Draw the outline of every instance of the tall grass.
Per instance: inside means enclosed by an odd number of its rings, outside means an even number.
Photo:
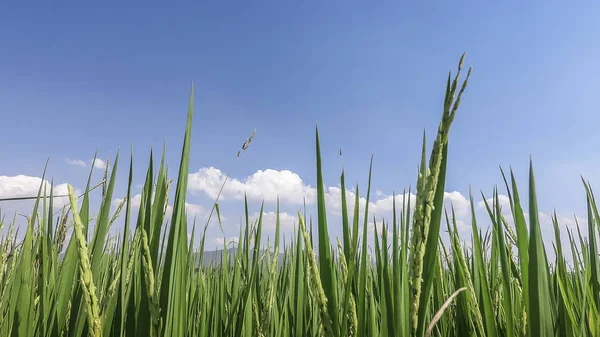
[[[448,75],[442,117],[428,162],[423,138],[423,153],[416,185],[416,203],[412,214],[410,199],[403,197],[397,210],[395,200],[392,219],[379,222],[369,220],[368,200],[360,218],[358,186],[355,200],[346,200],[344,172],[340,176],[342,199],[342,239],[330,242],[318,129],[316,135],[317,206],[316,238],[306,223],[306,216],[298,212],[298,227],[290,244],[280,246],[279,207],[273,248],[262,243],[263,218],[250,223],[248,201],[237,251],[225,251],[221,264],[197,266],[203,257],[206,226],[198,248],[187,237],[188,224],[185,208],[194,99],[192,87],[171,218],[166,216],[170,184],[163,156],[159,167],[154,167],[151,153],[135,224],[132,220],[131,192],[134,158],[130,158],[127,199],[110,215],[119,155],[104,176],[99,214],[92,219],[90,208],[90,181],[80,199],[69,186],[69,208],[56,217],[53,210],[53,190],[39,190],[22,240],[17,241],[14,221],[1,241],[0,280],[0,336],[335,336],[600,336],[600,269],[597,238],[600,217],[589,182],[583,181],[588,211],[588,236],[567,229],[568,238],[561,237],[557,217],[553,215],[555,261],[548,260],[538,218],[534,173],[530,165],[527,205],[529,212],[525,213],[513,171],[508,177],[501,172],[510,201],[511,222],[502,215],[497,190],[490,202],[485,202],[490,230],[482,232],[471,194],[472,235],[468,243],[459,238],[454,210],[443,205],[449,134],[471,71],[460,81],[464,54],[455,77]],[[124,226],[116,243],[108,238],[109,228],[120,213],[124,212]],[[449,247],[439,237],[443,227],[450,233]],[[572,251],[573,267],[566,266],[567,251]],[[373,242],[369,242],[368,227],[375,227]],[[68,227],[74,232],[66,243]],[[370,171],[367,198],[371,187]],[[252,137],[242,146],[244,151]],[[368,245],[375,249],[370,255]]]

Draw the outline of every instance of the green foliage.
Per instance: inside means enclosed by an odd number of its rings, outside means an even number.
[[[164,150],[159,168],[154,167],[152,151],[135,224],[132,220],[131,186],[133,179],[133,158],[130,159],[127,196],[110,215],[119,157],[105,172],[98,216],[90,217],[91,173],[84,193],[77,198],[69,185],[69,204],[56,219],[53,207],[54,191],[40,188],[21,240],[17,240],[14,220],[0,241],[0,335],[29,337],[134,336],[270,336],[285,337],[316,336],[600,336],[600,264],[597,239],[600,217],[590,184],[584,180],[588,213],[587,240],[582,236],[579,223],[576,230],[567,227],[568,241],[564,248],[557,216],[553,216],[555,261],[548,260],[538,217],[534,173],[530,165],[528,192],[528,217],[522,206],[515,176],[511,170],[509,182],[502,171],[512,219],[505,219],[496,188],[490,202],[482,194],[488,217],[476,220],[474,200],[471,195],[471,239],[468,244],[460,240],[454,209],[444,209],[444,187],[448,162],[449,132],[471,70],[461,86],[458,82],[463,56],[456,77],[447,79],[442,118],[427,165],[425,136],[417,186],[416,204],[411,205],[410,190],[394,198],[393,219],[371,220],[368,210],[373,158],[370,163],[365,207],[361,210],[358,185],[354,200],[347,200],[345,174],[341,173],[342,238],[334,241],[329,234],[319,135],[316,131],[317,214],[315,236],[312,219],[298,211],[298,226],[290,241],[282,240],[278,202],[274,247],[269,246],[271,238],[263,244],[263,211],[257,221],[251,222],[247,200],[236,252],[225,249],[220,264],[202,265],[207,222],[198,248],[187,237],[189,226],[195,234],[196,223],[188,224],[186,197],[194,99],[192,86],[171,218],[166,215],[171,184],[164,162]],[[109,235],[109,229],[124,207],[124,225],[115,241]],[[450,240],[446,244],[441,234],[445,226]],[[483,233],[481,223],[490,223],[490,232]],[[212,207],[222,223],[217,201]],[[253,133],[237,156],[249,146]],[[572,252],[572,268],[565,247]],[[65,242],[70,227],[74,234]]]

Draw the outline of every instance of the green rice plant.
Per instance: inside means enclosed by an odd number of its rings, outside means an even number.
[[[91,169],[84,192],[77,197],[70,185],[67,195],[56,195],[53,187],[40,186],[37,196],[5,199],[0,201],[33,200],[33,207],[23,227],[18,225],[19,213],[9,220],[0,211],[0,228],[6,229],[0,237],[0,336],[54,337],[111,336],[265,336],[288,337],[313,336],[398,336],[407,337],[452,336],[570,336],[600,337],[600,264],[598,242],[600,215],[590,183],[583,179],[588,211],[585,225],[576,218],[574,227],[566,227],[567,238],[560,236],[564,223],[553,213],[554,242],[543,242],[533,168],[530,162],[527,199],[522,201],[514,173],[501,171],[510,210],[501,210],[499,189],[495,187],[489,200],[481,193],[487,215],[477,218],[474,196],[470,191],[470,239],[460,238],[454,207],[444,208],[443,198],[448,160],[449,132],[472,71],[459,83],[465,55],[461,57],[456,77],[447,79],[442,117],[428,161],[425,136],[416,187],[416,205],[408,197],[413,189],[404,190],[401,198],[394,192],[392,219],[378,219],[368,213],[374,157],[370,161],[365,207],[361,207],[359,185],[354,186],[355,200],[347,200],[344,168],[340,176],[342,237],[330,239],[319,134],[316,128],[317,214],[313,215],[298,209],[297,226],[290,237],[282,236],[279,200],[277,204],[274,238],[264,233],[263,204],[258,219],[250,219],[252,212],[245,197],[237,247],[233,251],[225,241],[219,259],[206,262],[204,252],[209,218],[202,231],[187,220],[186,199],[195,93],[192,85],[178,174],[171,178],[165,164],[165,149],[157,167],[151,150],[138,210],[132,206],[133,155],[130,159],[126,195],[111,213],[119,155],[107,167],[99,184],[91,185]],[[90,214],[92,192],[99,194],[98,214]],[[125,218],[117,236],[108,235],[112,226],[119,218]],[[69,196],[69,203],[57,211],[54,205],[55,198]],[[211,210],[222,227],[218,196]],[[243,144],[236,161],[254,138],[256,130]],[[194,245],[196,232],[200,234],[200,245]],[[449,241],[440,232],[445,224]],[[171,216],[166,216],[169,204],[173,206]],[[191,241],[186,232],[192,227]]]
[[[89,326],[89,336],[100,337],[102,336],[100,312],[96,290],[94,283],[92,270],[89,257],[87,243],[83,234],[83,225],[78,212],[76,209],[76,202],[72,186],[69,185],[68,188],[70,201],[74,219],[75,219],[75,238],[78,244],[78,252],[80,271],[81,284],[83,291]]]

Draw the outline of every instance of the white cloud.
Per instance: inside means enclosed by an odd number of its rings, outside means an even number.
[[[101,159],[97,158],[93,160],[93,167],[97,169],[102,169],[102,170],[106,168],[106,162]]]
[[[241,180],[230,177],[224,186],[220,196],[221,200],[243,200],[245,192],[249,200],[262,201],[273,203],[279,198],[282,204],[302,205],[306,200],[306,204],[314,204],[316,200],[316,188],[304,183],[299,175],[288,170],[279,170],[268,169],[258,171],[245,179]],[[202,168],[197,172],[189,175],[188,187],[192,193],[202,192],[211,198],[216,198],[226,177],[222,171],[214,167]],[[342,209],[341,188],[336,186],[325,187],[325,195],[328,211],[339,216]],[[387,213],[393,211],[392,196],[386,196],[379,190],[374,196],[384,198],[369,202],[369,213]],[[355,193],[346,189],[346,198],[350,215],[354,213]],[[366,198],[360,196],[359,201],[361,213],[366,204]],[[396,195],[397,210],[401,210],[402,195]],[[411,195],[411,203],[414,207],[414,195]]]
[[[40,177],[21,175],[15,176],[0,176],[0,198],[32,197],[36,197],[43,182],[42,195],[44,195],[44,187],[46,190],[46,195],[49,197],[51,185],[47,180],[42,181]],[[53,195],[64,195],[68,194],[67,183],[56,185],[54,185]],[[59,208],[69,203],[69,198],[65,196],[66,197],[57,197],[53,199],[54,207]],[[74,188],[74,192],[78,195],[80,191]]]
[[[141,194],[135,194],[131,199],[131,204],[132,208],[139,208],[139,207],[141,203]],[[113,207],[117,207],[120,203],[124,201],[124,198],[115,198],[114,200],[113,198],[112,205]]]
[[[298,217],[290,214],[286,212],[280,212],[279,217],[281,228],[281,230],[290,230],[296,227],[299,221]],[[276,226],[277,212],[263,212],[262,218],[263,228],[275,230]],[[250,216],[251,219],[258,220],[260,213],[256,212]]]
[[[456,225],[459,232],[470,231],[471,231],[471,224],[467,225],[464,220],[456,220]]]
[[[394,205],[394,196],[388,196],[382,199],[378,199],[373,202],[370,202],[369,208],[369,212],[372,212],[376,214],[392,214]],[[407,193],[404,195],[400,194],[395,196],[396,210],[398,216],[403,208],[402,204],[404,198],[405,203],[410,202],[410,210],[413,212],[416,201],[416,195]]]
[[[498,200],[503,214],[512,212],[511,211],[510,200],[508,196],[503,194],[498,194]],[[490,198],[486,199],[488,205],[492,210],[495,206],[494,205],[494,200],[493,198]],[[480,208],[486,209],[486,206],[484,201],[482,200],[477,203]]]
[[[288,170],[277,170],[267,169],[258,171],[245,179],[241,180],[230,177],[223,188],[220,198],[224,200],[230,199],[243,200],[245,192],[249,200],[263,201],[272,203],[276,201],[278,196],[283,204],[302,205],[305,200],[307,204],[314,204],[316,200],[316,188],[304,183],[299,175]],[[225,178],[225,174],[216,167],[201,168],[198,172],[189,175],[189,187],[192,192],[202,192],[212,198],[216,198]],[[378,217],[391,215],[393,208],[393,196],[389,196],[378,190],[374,194],[369,204],[369,213]],[[444,200],[447,207],[453,204],[457,216],[469,215],[470,202],[459,192],[445,192]],[[325,195],[328,212],[341,216],[342,206],[341,188],[336,186],[325,187]],[[353,216],[356,194],[348,189],[346,189],[346,198],[349,216]],[[396,208],[398,215],[402,208],[403,195],[399,193],[396,197]],[[411,212],[414,208],[416,199],[414,194],[407,194],[405,198],[410,198]],[[366,197],[359,197],[360,213],[364,211],[366,204]]]
[[[374,215],[379,219],[384,216],[388,221],[393,213],[394,205],[394,195],[386,196],[380,192],[379,198],[371,199],[369,203],[369,222]],[[337,187],[327,187],[325,193],[327,211],[335,215],[341,216],[342,212],[342,197],[341,188]],[[410,211],[414,210],[416,198],[415,194],[410,194],[406,193],[405,195],[401,194],[396,194],[395,199],[397,216],[399,216],[403,208],[403,201],[407,204],[410,200]],[[354,210],[356,202],[356,193],[346,190],[346,199],[348,210],[348,215],[351,220],[354,215]],[[366,204],[366,197],[359,197],[359,215],[362,221]]]
[[[188,217],[193,218],[194,216],[198,217],[202,215],[207,215],[206,209],[202,205],[192,204],[186,202],[185,206],[186,212]],[[135,209],[139,209],[140,205],[141,205],[142,197],[140,193],[134,195],[131,199],[131,206]],[[173,205],[168,204],[166,208],[166,217],[171,217],[173,209]],[[112,202],[113,207],[117,207],[123,200],[122,198],[115,198]],[[154,199],[154,191],[152,197]]]
[[[304,183],[299,175],[288,170],[280,170],[267,169],[258,171],[245,179],[241,180],[230,177],[223,188],[220,198],[224,200],[230,199],[237,200],[242,200],[245,192],[249,200],[275,202],[278,196],[282,204],[301,205],[305,202],[313,205],[316,201],[316,188]],[[212,198],[216,198],[225,178],[225,174],[216,167],[201,168],[198,172],[189,175],[189,187],[192,193],[201,192]],[[371,197],[369,204],[369,211],[370,217],[375,216],[380,220],[382,216],[387,219],[391,217],[393,210],[393,204],[394,196],[388,195],[378,189]],[[444,193],[444,203],[447,208],[454,207],[457,217],[464,217],[470,215],[470,203],[459,191]],[[337,186],[325,187],[326,206],[328,213],[340,216],[342,212],[342,203],[341,188]],[[403,196],[406,202],[410,201],[411,211],[415,210],[416,194],[399,194],[395,196],[397,214],[399,215],[403,207]],[[349,218],[353,218],[356,199],[356,194],[347,188],[346,196]],[[366,197],[359,197],[359,216],[363,217],[366,204]]]
[[[198,221],[201,216],[208,215],[203,206],[195,204],[191,204],[186,202],[185,205],[185,209],[187,217],[191,220],[195,217],[196,217]],[[173,210],[173,206],[171,204],[167,205],[166,210],[165,217],[167,218],[171,218]],[[222,219],[225,217],[221,217]]]
[[[468,199],[458,191],[454,191],[452,192],[444,192],[444,206],[448,211],[449,216],[453,207],[456,217],[466,217],[470,215],[471,208],[469,199]]]
[[[188,216],[198,216],[205,213],[205,209],[203,206],[195,204],[191,204],[186,202],[185,207],[186,205],[186,211]],[[225,217],[221,216],[222,219]]]
[[[341,215],[342,205],[342,192],[340,187],[331,186],[327,188],[325,192],[326,206],[328,211],[336,215]],[[346,190],[346,200],[348,208],[349,216],[353,215],[355,203],[356,193]],[[359,198],[359,208],[362,212],[366,203],[366,198]],[[312,198],[311,200],[307,200],[307,202],[312,204],[314,200]]]
[[[314,188],[309,185],[305,185],[299,175],[288,170],[276,170],[268,169],[264,171],[260,170],[243,180],[239,180],[234,178],[230,178],[225,185],[220,197],[223,200],[231,199],[242,200],[245,192],[250,200],[263,200],[266,202],[275,202],[279,195],[281,202],[293,204],[302,204],[305,197],[307,201],[315,199],[316,194]],[[222,185],[226,178],[225,174],[220,170],[213,167],[201,168],[198,172],[190,174],[188,183],[189,189],[193,192],[203,192],[210,197],[214,199],[216,198]]]
[[[66,159],[66,162],[71,165],[85,167],[87,167],[87,165],[83,160],[79,159]]]
[[[558,215],[556,217],[558,225],[561,230],[566,226],[570,229],[576,229],[577,223],[580,225],[580,229],[584,229],[587,228],[587,219],[579,217],[574,217],[570,218]],[[546,227],[553,228],[553,215],[549,214],[546,214],[542,212],[538,212],[538,219],[541,227]],[[526,221],[529,225],[529,218],[527,213],[526,216]]]
[[[221,198],[225,200],[243,200],[245,192],[250,200],[274,203],[279,195],[282,206],[301,206],[305,200],[308,205],[314,205],[316,201],[316,188],[304,182],[299,175],[287,170],[280,170],[267,169],[258,171],[244,179],[229,178],[223,189]],[[467,241],[470,236],[472,221],[470,199],[458,191],[444,191],[444,207],[450,216],[453,207],[456,217],[456,223],[462,239]],[[189,175],[189,185],[191,193],[203,193],[212,198],[216,197],[225,179],[225,174],[217,168],[207,167]],[[373,230],[373,218],[375,217],[379,227],[382,219],[391,222],[393,209],[393,196],[389,195],[389,191],[376,190],[371,195],[369,206],[369,232],[371,237]],[[341,218],[342,205],[341,190],[340,186],[325,186],[325,197],[328,216],[332,218],[330,223],[337,223]],[[492,224],[481,197],[476,194],[475,199],[476,206],[475,213],[479,229],[484,229]],[[282,231],[290,231],[296,228],[298,221],[296,213],[280,213],[282,224]],[[514,228],[508,195],[500,194],[498,196],[503,215],[510,225]],[[551,235],[553,241],[553,229],[550,215],[540,212],[540,224],[545,236]],[[351,222],[353,218],[356,195],[349,187],[346,191],[346,200],[348,204],[348,215]],[[271,231],[275,229],[275,212],[270,212],[263,213],[264,229]],[[561,233],[565,232],[567,228],[574,228],[575,224],[574,218],[564,217],[559,215],[558,219]],[[360,225],[363,223],[366,198],[362,195],[359,199],[359,207]],[[403,195],[399,193],[396,197],[396,208],[398,217],[403,207]],[[410,202],[410,211],[412,216],[416,201],[416,197],[413,193],[404,195]],[[583,230],[587,225],[585,219],[577,218]],[[446,224],[444,216],[442,222],[442,236],[445,232]],[[252,215],[255,221],[258,217],[258,212]],[[526,223],[529,222],[528,216],[525,210]],[[488,200],[491,207],[492,198]],[[550,243],[546,238],[545,242]]]
[[[228,245],[233,243],[237,244],[239,241],[239,237],[235,236],[233,237],[228,237],[222,238],[224,237],[218,237],[213,240],[213,242],[220,246],[223,246],[226,241]]]

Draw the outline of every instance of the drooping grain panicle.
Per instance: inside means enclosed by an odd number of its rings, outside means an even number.
[[[467,289],[466,287],[463,287],[454,292],[446,301],[434,316],[433,320],[432,321],[428,327],[426,333],[425,332],[425,337],[430,337],[432,333],[434,327],[446,310],[451,303],[453,299],[457,296],[463,291]]]
[[[215,199],[213,205],[206,221],[207,227],[212,218],[213,212],[217,211],[218,220],[220,228],[224,235],[224,233],[222,225],[221,220],[218,202],[222,192],[229,179],[229,174],[226,174],[225,178],[223,181]],[[244,143],[242,144],[241,149],[237,154],[237,158],[239,158],[243,152],[247,150],[250,144],[254,138],[256,134],[256,130],[255,128],[250,137],[246,139]]]
[[[243,144],[240,151],[237,153],[237,157],[241,157],[240,156],[242,152],[247,150],[254,137],[256,133],[256,129],[255,128],[253,132],[251,135]]]

